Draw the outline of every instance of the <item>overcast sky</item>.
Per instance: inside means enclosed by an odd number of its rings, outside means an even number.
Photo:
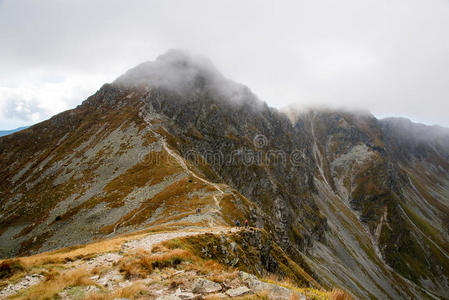
[[[369,110],[379,117],[392,116],[404,116],[419,122],[449,126],[449,0],[435,0],[267,1],[225,0],[221,1],[205,0],[116,1],[0,0],[0,129],[9,129],[42,121],[59,112],[76,106],[106,82],[110,82],[130,68],[144,61],[151,60],[171,48],[184,48],[207,55],[225,76],[248,86],[263,100],[272,106],[280,108],[292,104],[303,106],[327,105]]]

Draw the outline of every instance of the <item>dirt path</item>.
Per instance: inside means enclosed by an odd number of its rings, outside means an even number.
[[[188,168],[183,158],[168,147],[166,142],[164,138],[160,138],[163,145],[163,147],[169,155],[171,155],[182,167],[194,177],[206,184],[213,186],[219,193],[219,196],[222,196],[224,193],[220,187],[215,183],[213,183],[199,176]],[[216,206],[220,209],[220,205],[219,201],[216,196],[215,194],[213,197],[215,201]]]
[[[235,232],[239,231],[241,229],[226,227],[215,227],[207,229],[194,231],[181,230],[179,231],[170,232],[152,233],[124,242],[121,247],[121,251],[127,252],[140,249],[152,252],[151,251],[154,245],[172,239],[198,235],[209,233],[215,234]],[[118,252],[120,251],[112,251],[114,252],[103,253],[86,262],[82,260],[75,261],[73,264],[74,267],[85,267],[89,270],[98,266],[110,266],[120,260],[124,256]]]
[[[199,176],[188,167],[184,159],[178,154],[174,151],[168,147],[165,137],[154,131],[151,129],[152,123],[144,117],[143,118],[144,120],[150,128],[149,129],[159,140],[162,144],[165,151],[176,160],[183,169],[194,177],[206,184],[214,187],[218,192],[218,196],[220,199],[217,198],[217,195],[213,195],[213,198],[217,207],[217,211],[220,212],[221,207],[220,206],[220,202],[222,198],[224,193],[222,189],[220,188],[218,184],[209,181]]]
[[[126,250],[135,249],[143,249],[148,251],[152,250],[153,246],[164,241],[170,240],[172,239],[198,235],[209,233],[216,234],[223,233],[236,232],[240,230],[237,228],[219,227],[215,227],[207,230],[199,231],[181,231],[161,233],[151,234],[139,239],[133,240],[126,242],[122,245],[122,249]]]

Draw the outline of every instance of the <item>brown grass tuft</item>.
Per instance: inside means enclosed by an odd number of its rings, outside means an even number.
[[[124,273],[125,278],[127,279],[144,278],[151,274],[153,270],[152,266],[151,261],[144,257],[145,258],[140,258],[132,260],[128,260],[120,262],[119,272]]]
[[[9,278],[12,276],[25,270],[25,268],[21,261],[17,259],[10,259],[4,261],[0,263],[0,279],[4,279]]]
[[[146,289],[144,284],[140,283],[135,283],[131,285],[120,289],[112,293],[107,293],[97,292],[89,294],[88,296],[83,299],[87,300],[109,300],[121,298],[134,299],[138,298],[147,294]]]
[[[175,249],[171,251],[170,252],[151,256],[151,260],[153,261],[153,267],[155,268],[159,268],[159,269],[167,267],[173,267],[181,263],[181,262],[189,259],[193,257],[190,251],[179,249]]]
[[[224,274],[213,274],[209,276],[208,275],[208,279],[214,282],[221,283],[225,282],[228,278],[226,273],[222,273]]]
[[[208,273],[221,273],[226,270],[225,269],[224,265],[221,264],[216,261],[212,260],[207,260],[202,266],[204,271]]]
[[[28,290],[24,292],[24,294],[17,298],[19,299],[51,299],[53,298],[66,287],[75,286],[84,286],[96,284],[88,278],[92,275],[84,269],[76,269],[63,273],[59,273],[53,272],[46,274],[46,280],[32,287]]]
[[[119,268],[120,272],[124,273],[127,279],[134,278],[144,278],[151,274],[154,269],[161,269],[171,267],[175,267],[183,262],[192,258],[192,255],[189,251],[180,249],[175,249],[171,251],[166,253],[151,255],[147,252],[137,252],[135,256],[128,258],[122,259],[119,263]]]
[[[136,297],[136,296],[143,295],[146,289],[144,284],[140,283],[136,283],[126,287],[125,287],[119,290],[114,293],[113,298],[125,298],[132,299]]]
[[[354,298],[345,291],[340,289],[333,289],[332,291],[328,293],[328,296],[330,300],[354,300]]]
[[[291,295],[289,300],[300,300],[300,297],[298,293],[292,293],[292,295]]]
[[[158,253],[167,252],[169,249],[162,245],[158,244],[158,245],[153,246],[152,251],[152,253]]]

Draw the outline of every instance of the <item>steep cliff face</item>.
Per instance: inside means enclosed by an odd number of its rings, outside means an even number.
[[[144,228],[232,225],[236,219],[249,219],[251,224],[264,228],[284,252],[312,274],[317,285],[345,287],[359,298],[449,297],[448,221],[449,209],[449,136],[446,129],[425,127],[395,119],[377,120],[371,114],[320,110],[279,112],[257,99],[248,88],[224,78],[207,59],[178,51],[172,51],[151,62],[142,64],[102,88],[78,107],[18,133],[0,138],[0,238],[3,257],[37,252],[69,245],[89,242],[95,239]]]
[[[377,282],[376,286],[364,292],[375,295],[381,290],[393,296],[399,284],[383,282],[388,276],[379,279],[375,272],[391,273],[391,268],[406,279],[439,295],[445,295],[447,289],[448,265],[447,247],[448,235],[444,229],[445,219],[448,214],[447,153],[447,131],[409,123],[405,128],[393,120],[377,120],[369,114],[362,113],[354,114],[332,111],[312,111],[295,117],[308,125],[308,129],[314,139],[315,148],[314,153],[317,163],[317,199],[322,213],[326,215],[330,229],[323,247],[320,243],[316,243],[311,256],[317,261],[330,260],[328,249],[334,249],[336,255],[332,258],[336,263],[326,272],[331,278],[341,271],[340,265],[346,265],[350,262],[352,271],[342,276],[344,282],[365,282],[364,287],[369,286],[368,282]],[[438,177],[434,184],[427,176]],[[428,134],[418,133],[416,128],[423,130]],[[398,274],[391,274],[392,278],[398,278]],[[352,289],[360,289],[354,284]]]

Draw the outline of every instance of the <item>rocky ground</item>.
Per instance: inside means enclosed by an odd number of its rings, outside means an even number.
[[[122,239],[111,248],[108,241],[98,244],[98,252],[90,253],[88,249],[81,248],[44,254],[12,261],[8,260],[2,262],[2,281],[0,285],[0,298],[17,299],[114,299],[118,298],[175,300],[182,299],[219,299],[224,298],[267,299],[328,299],[328,294],[324,291],[297,287],[289,281],[282,282],[273,277],[260,278],[248,273],[221,263],[213,259],[204,259],[187,250],[172,247],[165,242],[188,237],[200,237],[206,235],[238,234],[245,229],[219,227],[206,230],[147,233]]]

